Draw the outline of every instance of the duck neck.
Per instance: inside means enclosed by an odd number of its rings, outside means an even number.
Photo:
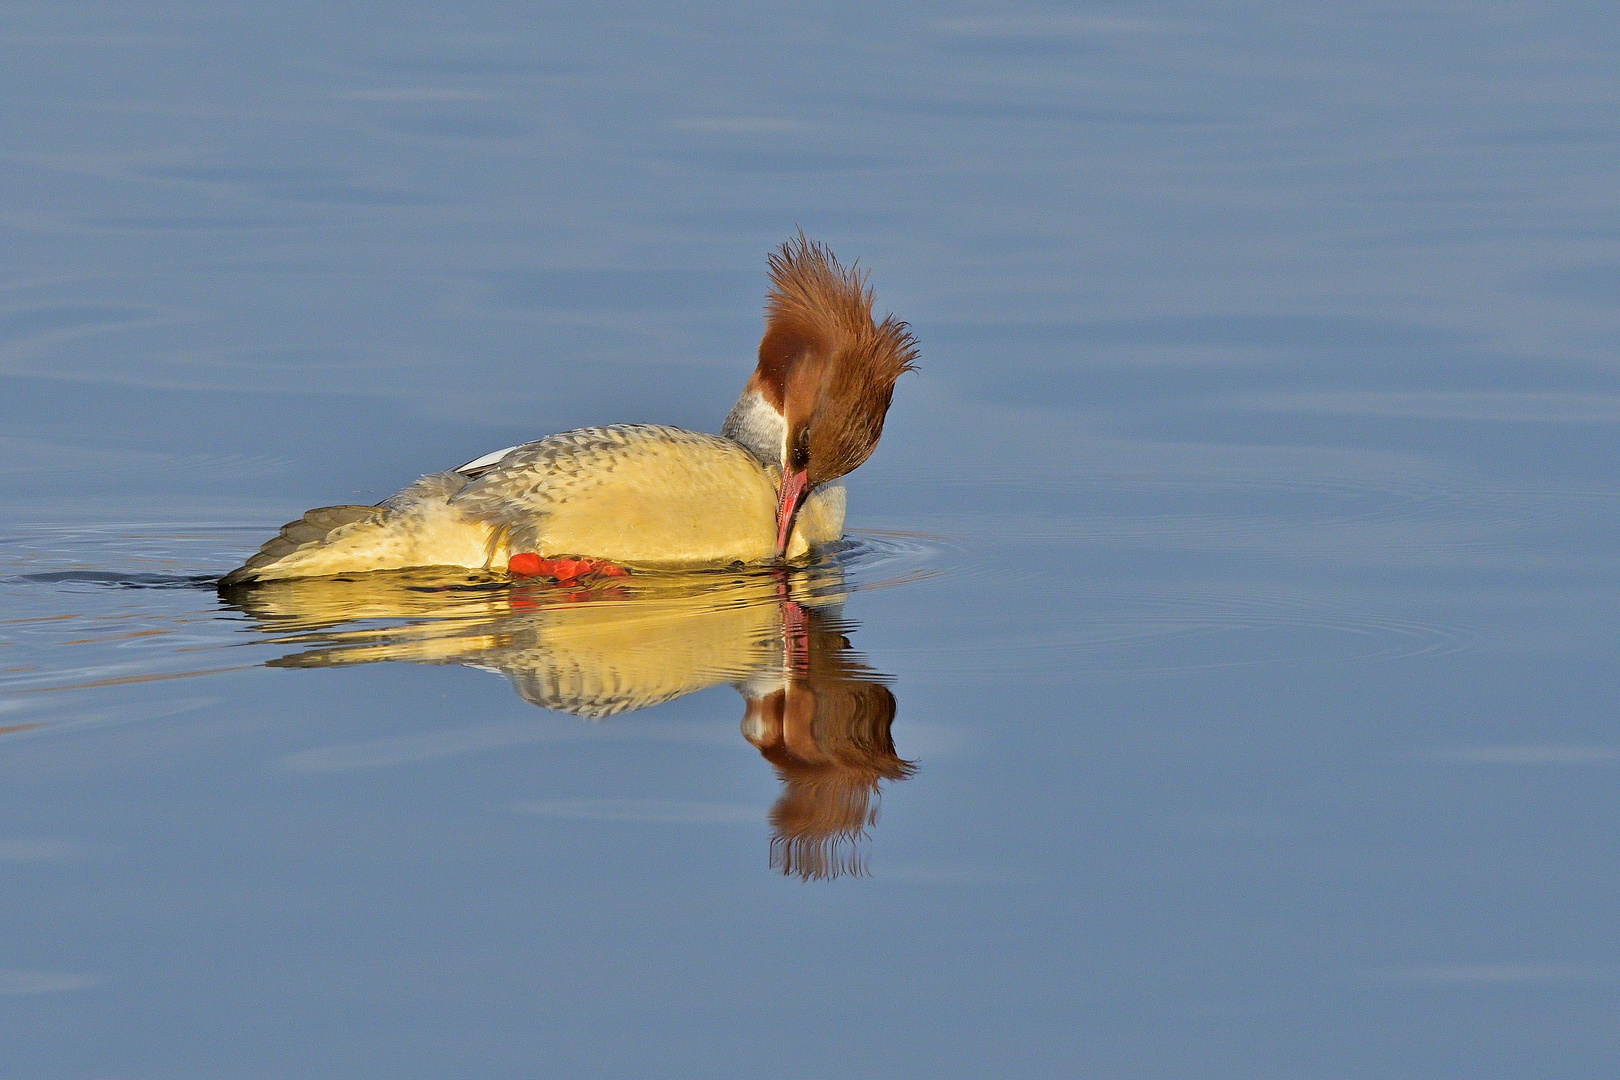
[[[741,445],[767,466],[782,467],[786,434],[786,419],[756,390],[745,390],[725,419],[721,431],[721,435]]]

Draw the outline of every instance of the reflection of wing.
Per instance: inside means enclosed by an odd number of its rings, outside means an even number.
[[[384,661],[466,664],[508,675],[520,696],[543,707],[595,718],[652,705],[722,682],[737,682],[782,662],[781,579],[755,573],[641,574],[596,588],[566,589],[546,585],[516,586],[475,577],[448,578],[404,572],[268,582],[234,599],[269,631],[290,631],[277,640],[305,648],[270,663],[284,667],[323,667]],[[836,567],[797,573],[792,586],[811,603],[836,603],[837,596],[811,597],[837,586]]]
[[[332,577],[296,578],[253,583],[230,592],[228,603],[256,619],[260,629],[271,631],[309,631],[379,619],[421,622],[425,627],[446,620],[492,617],[510,611],[509,592],[503,580],[473,572],[410,569]]]
[[[547,610],[543,618],[530,620],[505,644],[481,656],[478,664],[507,673],[519,695],[536,705],[594,718],[651,706],[724,681],[735,681],[780,656],[781,623],[774,603],[742,603],[716,607],[699,603],[650,601],[628,610],[620,603]]]

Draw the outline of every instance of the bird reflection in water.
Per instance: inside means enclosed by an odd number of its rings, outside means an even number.
[[[720,683],[734,684],[745,700],[742,734],[775,769],[783,788],[770,814],[772,867],[805,880],[864,874],[866,830],[876,822],[880,782],[907,779],[915,767],[897,754],[890,730],[897,709],[895,696],[850,643],[840,609],[845,594],[840,566],[830,562],[809,569],[646,574],[582,584],[530,583],[405,571],[264,583],[227,592],[225,599],[294,651],[268,663],[276,667],[329,667],[385,661],[464,665],[504,674],[522,698],[543,708],[597,720],[659,704]]]

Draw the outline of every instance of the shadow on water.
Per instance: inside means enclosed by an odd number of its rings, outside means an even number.
[[[866,874],[864,843],[877,820],[880,783],[910,777],[915,766],[898,755],[891,734],[897,699],[848,639],[854,627],[840,612],[849,590],[841,564],[831,560],[812,567],[772,572],[644,573],[597,583],[516,582],[481,576],[442,576],[404,571],[267,583],[226,591],[224,602],[248,616],[273,643],[292,649],[267,664],[281,668],[328,668],[388,661],[461,665],[504,674],[520,697],[534,705],[596,721],[659,704],[722,683],[732,684],[744,698],[743,735],[775,769],[783,789],[771,812],[770,864],[784,874],[807,880]]]

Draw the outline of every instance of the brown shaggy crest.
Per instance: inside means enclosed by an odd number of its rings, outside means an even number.
[[[848,473],[867,460],[879,440],[896,379],[904,372],[914,369],[919,347],[907,324],[890,315],[876,324],[872,315],[873,296],[864,274],[855,267],[844,268],[825,245],[807,239],[802,232],[769,256],[770,289],[766,306],[766,328],[759,347],[759,363],[749,387],[757,390],[787,418],[790,468],[807,468],[812,486]]]
[[[899,782],[915,774],[916,766],[898,755],[891,730],[897,711],[897,700],[835,625],[813,609],[808,609],[807,667],[791,674],[788,687],[748,699],[743,731],[783,781],[782,794],[771,811],[771,866],[806,880],[865,874],[863,847],[868,828],[877,823],[881,781]]]

